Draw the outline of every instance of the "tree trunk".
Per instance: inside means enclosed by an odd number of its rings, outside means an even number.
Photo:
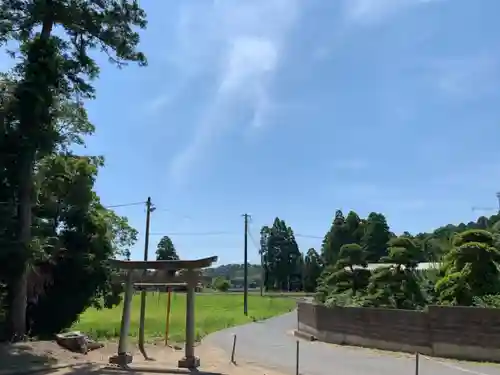
[[[32,210],[33,161],[33,153],[24,151],[26,152],[21,152],[19,163],[18,212],[18,241],[19,251],[23,252],[22,257],[23,261],[22,270],[13,285],[13,297],[10,316],[11,320],[12,339],[15,341],[22,340],[26,333],[27,284],[29,269],[29,265],[27,261],[27,257],[31,240]]]
[[[48,109],[49,104],[39,100],[36,92],[35,97],[25,103],[26,107],[20,115],[20,122],[19,126],[22,139],[22,143],[19,152],[18,211],[18,231],[17,236],[19,251],[23,252],[22,257],[23,262],[22,271],[14,283],[13,292],[14,292],[11,309],[11,327],[14,341],[23,339],[26,334],[27,285],[30,268],[28,255],[31,239],[32,213],[32,194],[34,182],[34,166],[37,149],[37,131],[40,126],[38,114]],[[53,0],[45,0],[45,8],[40,35],[40,40],[49,41],[54,24]],[[38,90],[47,90],[53,86],[54,82],[44,82],[43,75],[39,82],[35,82],[33,89]],[[39,74],[45,74],[41,70]],[[34,46],[30,48],[40,48]],[[49,58],[54,56],[45,56]]]

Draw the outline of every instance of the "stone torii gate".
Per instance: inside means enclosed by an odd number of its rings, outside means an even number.
[[[165,272],[165,282],[170,283],[183,283],[187,286],[186,299],[186,324],[185,355],[178,363],[178,368],[196,368],[200,366],[200,362],[199,358],[195,356],[194,350],[195,338],[195,319],[194,315],[195,307],[195,291],[198,281],[198,277],[197,270],[211,266],[218,259],[216,255],[212,257],[194,260],[171,260],[149,261],[131,261],[111,259],[109,261],[110,265],[127,271],[125,293],[123,304],[123,313],[121,323],[118,353],[109,359],[110,363],[123,366],[127,365],[132,362],[132,355],[127,352],[127,344],[130,325],[131,305],[133,294],[134,281],[132,276],[134,270],[146,270],[150,269],[173,272],[183,270],[186,272],[181,276],[167,276],[167,272]]]

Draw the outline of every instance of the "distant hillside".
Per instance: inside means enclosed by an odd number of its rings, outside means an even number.
[[[209,277],[215,278],[221,276],[231,280],[242,280],[244,276],[244,264],[227,264],[219,266],[208,268],[203,270],[203,275]],[[254,281],[260,280],[261,276],[261,265],[249,264],[248,267],[248,274],[249,280]]]

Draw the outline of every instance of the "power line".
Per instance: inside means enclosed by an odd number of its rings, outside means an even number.
[[[296,234],[293,236],[300,238],[320,239],[323,239],[324,237],[309,235],[304,235]],[[257,249],[259,250],[260,249],[260,245],[257,244],[257,242],[251,233],[249,231],[249,236],[251,240],[251,241],[256,248]]]
[[[323,240],[324,238],[324,236],[313,235],[305,234],[300,234],[294,233],[294,237],[299,238],[306,238],[315,239],[319,239]],[[249,223],[252,223],[253,221],[251,217],[249,217]]]
[[[302,238],[320,239],[324,239],[324,236],[308,235],[298,234],[294,234],[295,237]]]
[[[234,232],[214,231],[212,232],[171,232],[167,233],[157,232],[150,233],[151,236],[209,236],[230,235],[236,235],[238,234]]]
[[[324,237],[322,236],[308,235],[294,234],[294,237],[301,238],[320,239],[324,239]],[[260,245],[257,244],[257,242],[251,233],[252,232],[249,232],[249,236],[254,246],[258,249],[260,249]]]
[[[121,204],[111,205],[104,206],[104,208],[108,209],[111,208],[125,207],[132,206],[144,205],[147,203],[144,201],[140,202],[126,203]]]
[[[193,220],[193,218],[192,217],[188,215],[184,215],[177,212],[171,209],[167,208],[157,208],[156,207],[155,212],[167,212],[181,218],[185,220]]]
[[[159,232],[155,233],[150,233],[150,235],[155,236],[211,236],[234,235],[238,234],[234,232],[222,231],[211,231],[209,232],[179,232],[163,233]],[[102,206],[106,209],[146,205],[146,201],[140,201],[138,202],[132,202],[115,204],[111,205]],[[324,236],[311,235],[307,234],[293,234],[297,238],[324,239]],[[159,209],[152,206],[151,208],[151,212],[163,211],[168,212],[175,214],[175,212],[167,208]],[[0,202],[0,206],[5,205],[17,205],[17,202]],[[259,248],[254,237],[250,234],[251,240],[256,247]],[[179,215],[186,219],[192,219],[190,216],[184,215]],[[249,224],[253,221],[249,214],[248,218]],[[473,210],[480,210],[485,208],[474,207]]]
[[[102,207],[108,209],[113,208],[124,207],[133,206],[144,205],[147,203],[144,201],[140,202],[135,202],[118,204],[112,205],[108,205]],[[3,201],[5,202],[0,202],[0,205],[16,205],[19,203],[17,202],[7,202]],[[37,205],[37,203],[32,204],[35,205]]]
[[[248,233],[251,240],[251,241],[255,247],[256,249],[260,251],[260,245],[257,244],[257,242],[249,230],[249,233]]]

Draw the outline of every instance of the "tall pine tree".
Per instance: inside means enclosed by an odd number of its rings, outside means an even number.
[[[304,258],[303,281],[303,288],[305,292],[314,292],[316,289],[319,277],[320,277],[322,270],[321,258],[317,252],[314,248],[310,248],[307,252]]]
[[[263,255],[263,262],[265,274],[265,278],[264,282],[267,289],[289,290],[291,288],[301,284],[301,255],[292,230],[285,222],[277,217],[274,221],[272,227],[263,227],[261,231],[261,251]]]
[[[379,213],[372,212],[369,215],[366,222],[365,231],[361,243],[367,255],[367,262],[379,262],[381,258],[388,255],[388,243],[391,237],[388,224],[384,215]]]
[[[322,245],[321,252],[321,256],[325,265],[326,266],[335,264],[337,260],[340,253],[340,248],[345,244],[349,243],[349,233],[346,227],[346,222],[343,214],[341,210],[337,210],[331,227],[325,236]]]

